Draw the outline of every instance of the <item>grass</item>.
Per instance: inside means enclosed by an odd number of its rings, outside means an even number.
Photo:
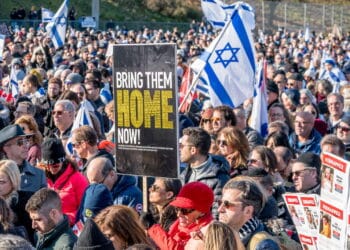
[[[140,4],[141,0],[100,0],[100,20],[127,21],[149,21],[170,22],[177,21],[172,18],[155,13],[148,10]],[[9,19],[9,16],[12,9],[21,7],[25,8],[27,14],[32,6],[35,6],[38,10],[41,6],[51,10],[55,13],[57,11],[62,2],[63,1],[57,0],[49,0],[45,1],[31,0],[0,0],[0,19]],[[84,16],[91,16],[91,0],[70,0],[70,7],[74,6],[77,13],[77,17]]]

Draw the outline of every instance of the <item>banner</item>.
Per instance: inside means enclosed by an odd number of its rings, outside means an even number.
[[[176,44],[153,44],[151,45],[114,45],[113,50],[114,80],[115,114],[116,120],[115,124],[116,158],[117,168],[119,172],[127,174],[147,176],[159,176],[171,178],[177,178],[179,173],[178,144],[178,127],[176,61]]]

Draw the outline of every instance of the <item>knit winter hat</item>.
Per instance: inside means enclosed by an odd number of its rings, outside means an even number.
[[[183,186],[179,193],[175,199],[175,200],[170,203],[170,205],[181,208],[185,208],[194,209],[201,212],[206,213],[210,212],[212,205],[214,201],[214,195],[212,189],[205,184],[200,182],[192,182]]]
[[[80,250],[114,250],[114,248],[112,242],[106,238],[100,230],[92,219],[88,219],[85,224],[84,228],[79,237],[78,240],[73,248],[73,249]]]
[[[42,155],[42,162],[46,164],[54,164],[58,163],[63,162],[66,157],[66,154],[63,146],[61,140],[60,140],[56,138],[48,138],[42,143],[41,147]]]

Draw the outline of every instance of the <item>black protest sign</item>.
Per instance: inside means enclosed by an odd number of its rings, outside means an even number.
[[[174,44],[157,44],[147,45],[117,45],[113,46],[114,80],[115,118],[116,162],[118,171],[127,174],[147,176],[156,176],[172,178],[177,178],[179,171],[178,146],[177,99],[176,63],[175,62],[176,48]]]

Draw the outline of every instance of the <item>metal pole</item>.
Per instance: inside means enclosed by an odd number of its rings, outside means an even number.
[[[334,25],[334,4],[332,7],[332,28]]]
[[[265,16],[264,5],[264,1],[261,1],[262,5],[262,30],[265,31]]]
[[[286,29],[287,21],[287,3],[285,3],[284,8],[284,31],[286,31],[287,27]]]
[[[323,4],[323,8],[322,19],[322,28],[324,31],[325,27],[325,4]]]
[[[306,24],[306,16],[307,10],[307,6],[304,2],[304,21],[303,26],[305,30]]]
[[[342,30],[344,30],[343,27],[343,8],[346,6],[342,6],[341,10],[340,21],[340,26]]]
[[[92,0],[92,5],[91,3],[92,9],[92,13],[91,11],[92,15],[91,16],[95,18],[96,26],[97,31],[99,28],[99,24],[100,8],[100,0]]]

